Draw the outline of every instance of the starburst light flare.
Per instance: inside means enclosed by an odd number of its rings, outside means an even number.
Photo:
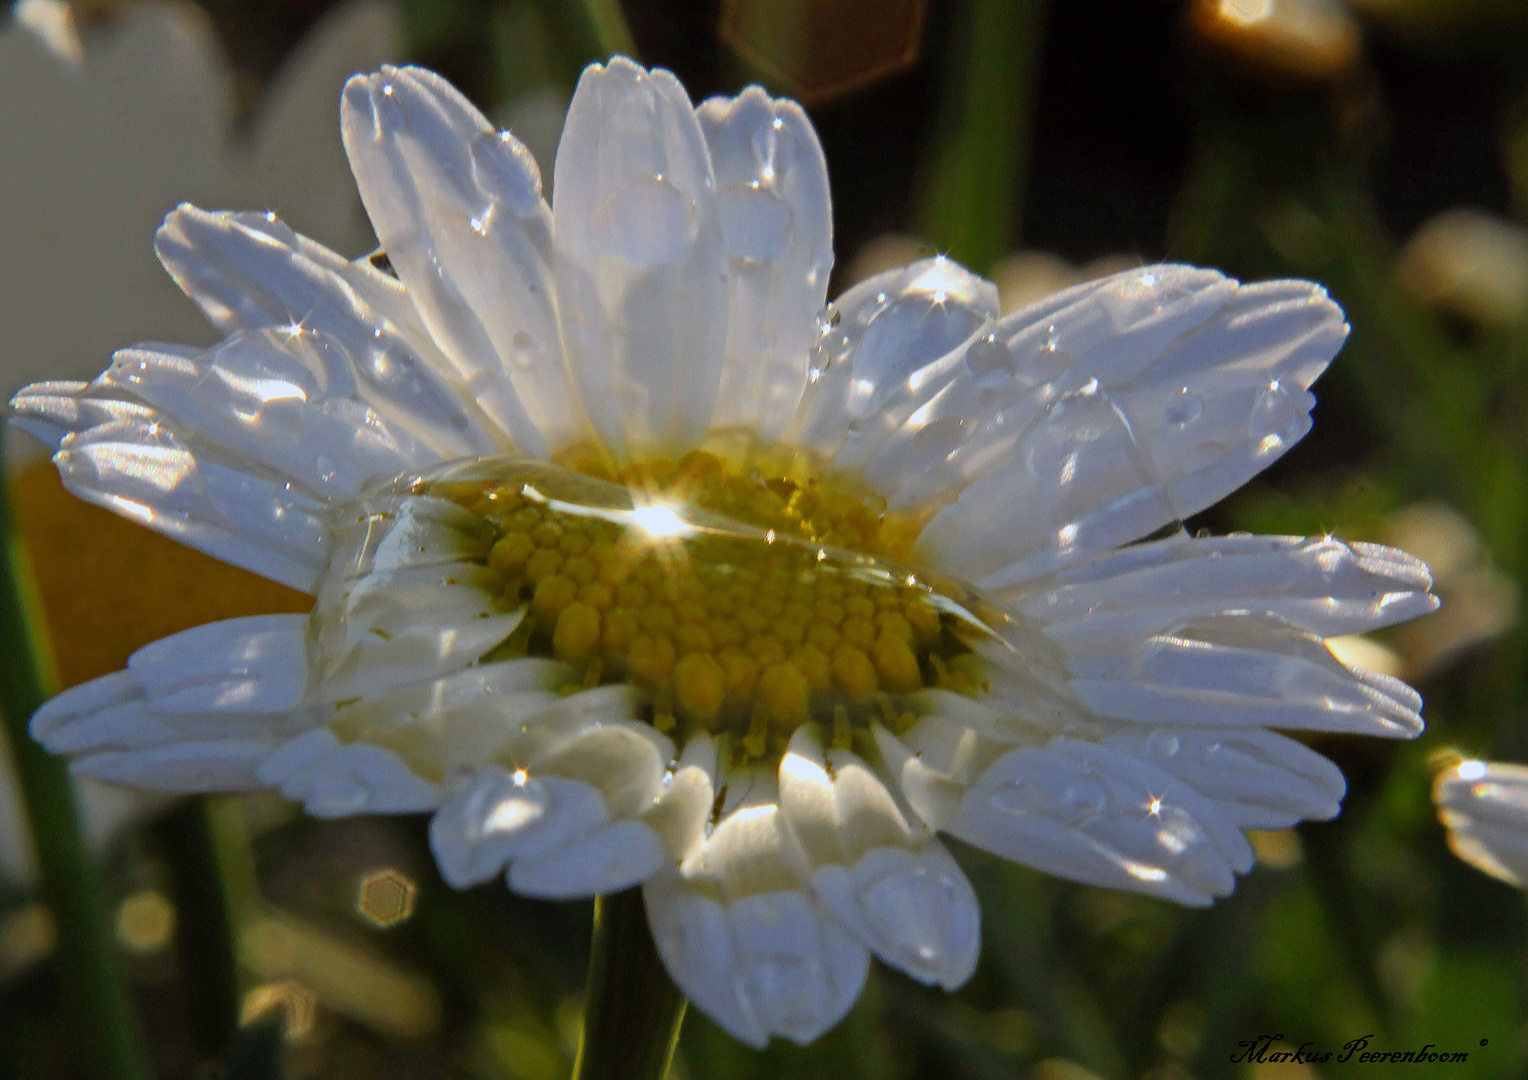
[[[1242,485],[1309,431],[1313,383],[1345,339],[1343,315],[1318,286],[1294,280],[1242,285],[1210,269],[1153,265],[1078,286],[1000,319],[995,287],[942,257],[876,275],[823,308],[832,256],[828,173],[801,108],[753,89],[693,106],[672,74],[617,59],[581,77],[556,161],[555,208],[543,202],[535,161],[435,74],[405,67],[351,79],[342,101],[345,147],[387,259],[346,261],[264,215],[175,210],[157,236],[161,260],[227,337],[205,352],[158,344],[124,349],[94,383],[36,384],[13,400],[19,423],[57,445],[60,474],[74,493],[316,597],[313,614],[240,619],[196,628],[144,647],[121,673],[64,692],[33,718],[34,736],[90,777],[177,792],[275,787],[316,815],[427,812],[441,874],[459,888],[499,877],[526,895],[573,898],[641,885],[658,952],[683,993],[742,1041],[812,1040],[843,1016],[861,990],[871,954],[924,982],[955,988],[971,975],[980,947],[978,902],[938,832],[1067,878],[1202,905],[1228,893],[1253,859],[1243,832],[1336,815],[1345,782],[1332,763],[1276,729],[1412,737],[1421,730],[1418,695],[1395,679],[1343,665],[1322,642],[1432,611],[1428,570],[1402,551],[1322,537],[1191,537],[1173,526]]]

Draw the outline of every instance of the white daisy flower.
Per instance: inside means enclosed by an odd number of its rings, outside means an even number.
[[[1447,829],[1449,846],[1456,856],[1480,870],[1519,888],[1528,888],[1528,765],[1469,759],[1451,765],[1436,776],[1433,793],[1440,820]]]
[[[1000,319],[995,287],[942,257],[876,275],[823,308],[832,255],[828,173],[801,108],[753,89],[693,107],[673,75],[617,59],[581,78],[556,160],[555,210],[542,200],[535,161],[435,74],[405,67],[351,79],[342,101],[345,147],[394,276],[296,236],[271,215],[176,210],[157,236],[161,260],[228,338],[205,352],[154,344],[123,350],[95,383],[36,384],[13,401],[21,425],[52,441],[70,490],[211,553],[316,595],[313,614],[232,620],[184,632],[140,650],[123,672],[63,693],[33,718],[33,734],[89,776],[178,792],[275,787],[317,816],[427,811],[441,873],[459,888],[502,876],[521,894],[570,898],[642,885],[657,950],[683,993],[741,1041],[812,1040],[844,1015],[861,989],[871,954],[924,982],[955,988],[972,974],[981,941],[976,896],[937,832],[1074,880],[1207,905],[1254,861],[1243,832],[1336,815],[1345,782],[1333,764],[1275,729],[1416,736],[1420,698],[1399,680],[1344,666],[1322,642],[1432,611],[1427,568],[1402,552],[1325,537],[1188,537],[1177,525],[1263,470],[1309,430],[1312,384],[1344,341],[1343,315],[1318,286],[1291,280],[1244,286],[1213,271],[1164,264],[1089,282]]]

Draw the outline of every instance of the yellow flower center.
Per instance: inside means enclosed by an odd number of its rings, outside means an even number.
[[[590,453],[563,455],[570,470],[512,461],[482,479],[425,482],[420,490],[452,500],[488,522],[494,538],[486,558],[506,611],[525,606],[527,615],[510,639],[484,659],[555,657],[581,672],[566,692],[624,680],[644,691],[646,717],[657,729],[687,736],[703,729],[724,739],[734,761],[776,756],[799,725],[816,722],[835,746],[855,746],[873,720],[903,730],[916,715],[908,696],[935,686],[973,696],[983,688],[983,667],[969,644],[992,615],[960,586],[902,566],[922,522],[887,512],[884,501],[851,478],[813,469],[800,456],[754,452],[734,463],[697,450],[677,461],[614,466]]]

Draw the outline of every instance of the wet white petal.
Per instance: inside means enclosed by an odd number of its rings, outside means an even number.
[[[361,261],[355,264],[287,228],[273,213],[209,212],[185,204],[167,216],[155,239],[156,252],[175,279],[224,333],[271,328],[300,329],[329,335],[339,342],[353,366],[357,391],[391,423],[398,424],[442,458],[502,451],[505,439],[473,404],[465,383],[431,337],[401,284]]]
[[[604,66],[594,65],[584,71],[569,110],[555,168],[555,257],[560,319],[569,361],[594,428],[609,449],[623,456],[641,452],[673,453],[698,443],[711,418],[721,376],[727,325],[727,261],[718,214],[715,182],[701,129],[683,88],[667,70],[646,71],[619,56]]]
[[[1073,691],[1100,715],[1154,724],[1236,725],[1347,732],[1410,739],[1422,731],[1421,700],[1409,686],[1391,677],[1350,668],[1338,661],[1319,639],[1272,616],[1242,610],[1203,617],[1112,651],[1069,657]]]
[[[443,876],[453,887],[462,888],[488,881],[502,872],[507,862],[524,854],[540,855],[585,834],[610,820],[601,795],[590,785],[554,777],[534,778],[522,770],[511,772],[494,764],[481,769],[469,784],[445,803],[431,820],[430,843]]]
[[[341,109],[345,143],[361,193],[380,240],[436,342],[455,365],[479,407],[528,452],[540,455],[565,447],[583,436],[584,427],[559,344],[550,260],[550,212],[540,196],[540,177],[533,158],[514,138],[495,132],[483,115],[442,78],[421,68],[384,68],[376,74],[354,76],[346,87]]]
[[[670,873],[649,878],[644,887],[644,898],[657,947],[673,979],[696,1006],[740,1040],[760,1048],[775,1034],[805,1045],[838,1022],[856,1000],[868,971],[868,952],[824,907],[800,891],[765,892],[724,904],[697,891]]]
[[[658,835],[645,823],[628,819],[615,822],[543,856],[517,858],[511,866],[508,879],[511,888],[525,895],[558,899],[575,898],[619,891],[645,880],[669,861],[668,853]]]
[[[749,427],[765,439],[777,439],[790,421],[806,383],[808,354],[817,335],[816,315],[823,305],[833,260],[831,211],[826,166],[815,132],[799,105],[785,99],[772,99],[757,87],[750,87],[736,98],[710,98],[696,109],[707,142],[717,185],[717,204],[728,269],[728,305],[726,357],[712,427]]]
[[[1346,543],[1332,537],[1308,538],[1239,535],[1193,539],[1181,534],[1168,539],[1137,545],[1045,578],[1012,587],[1000,594],[1021,611],[1045,623],[1047,635],[1072,647],[1090,648],[1089,641],[1147,636],[1202,615],[1245,609],[1267,611],[1308,632],[1325,637],[1363,632],[1427,614],[1438,606],[1426,566],[1406,553],[1372,544]]]
[[[1241,829],[1286,829],[1301,820],[1325,820],[1336,816],[1347,787],[1341,772],[1330,761],[1294,740],[1261,728],[1231,729],[1196,729],[1180,727],[1164,727],[1108,736],[1102,745],[1151,762],[1218,803],[1223,812]]]
[[[921,981],[953,989],[963,984],[974,970],[980,951],[980,913],[976,896],[960,868],[936,839],[915,850],[899,847],[873,847],[851,866],[831,865],[820,867],[812,877],[813,891],[874,955]]]
[[[254,463],[197,443],[194,437],[166,420],[151,422],[127,421],[101,425],[64,439],[54,459],[65,487],[75,495],[152,528],[212,556],[302,591],[312,591],[326,562],[329,539],[323,503]]]
[[[788,436],[797,443],[835,456],[836,463],[845,467],[863,467],[884,444],[935,393],[961,361],[964,346],[998,314],[997,287],[941,256],[877,275],[851,288],[823,313],[820,336],[812,354],[808,385]]]
[[[703,734],[692,739],[681,756],[678,765],[651,807],[643,813],[643,819],[663,841],[674,862],[682,862],[692,854],[705,839],[709,816],[715,800],[716,752],[710,736]]]
[[[949,832],[972,844],[1054,874],[1097,885],[1142,891],[1195,906],[1231,892],[1234,872],[1250,869],[1252,853],[1244,838],[1214,804],[1168,774],[1134,758],[1074,740],[1056,739],[1045,750],[1022,748],[998,759],[966,794]]]
[[[958,421],[945,454],[929,467],[911,472],[893,503],[918,503],[950,489],[962,493],[927,526],[917,548],[918,558],[991,587],[1022,581],[1133,539],[1212,504],[1282,455],[1309,429],[1310,387],[1347,334],[1341,313],[1320,288],[1304,282],[1271,282],[1243,287],[1210,270],[1154,265],[1088,283],[1005,318],[992,334],[971,344],[980,356],[957,370],[918,420],[929,428]]]

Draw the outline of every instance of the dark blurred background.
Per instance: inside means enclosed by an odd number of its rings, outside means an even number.
[[[1260,862],[1230,899],[1205,912],[1066,883],[960,848],[984,909],[984,958],[971,984],[950,996],[878,967],[851,1016],[811,1047],[748,1051],[692,1012],[674,1075],[684,1078],[1304,1079],[1355,1075],[1528,1076],[1528,926],[1522,894],[1453,858],[1429,797],[1432,775],[1462,755],[1528,761],[1528,636],[1517,615],[1528,554],[1528,11],[1522,0],[548,0],[205,0],[200,6],[23,0],[0,35],[0,274],[0,391],[33,377],[87,377],[132,338],[207,339],[184,301],[154,275],[152,224],[180,199],[269,207],[353,257],[373,246],[337,157],[336,89],[352,68],[403,59],[435,67],[533,148],[549,182],[561,114],[582,65],[620,50],[676,72],[695,100],[756,82],[805,102],[823,141],[833,186],[837,263],[832,291],[926,252],[944,251],[997,281],[1007,310],[1090,276],[1162,258],[1212,265],[1245,279],[1295,275],[1323,282],[1348,311],[1353,337],[1319,386],[1314,432],[1265,475],[1187,527],[1340,536],[1401,545],[1433,564],[1444,610],[1396,632],[1334,643],[1342,658],[1409,679],[1427,696],[1428,733],[1410,745],[1331,737],[1310,740],[1349,776],[1342,817],[1254,838]],[[94,790],[82,804],[103,868],[111,951],[153,1077],[502,1078],[566,1077],[577,1039],[591,906],[521,901],[497,885],[454,894],[435,875],[421,819],[377,817],[321,824],[268,796],[148,803]],[[33,449],[9,444],[15,555],[32,592],[32,634],[50,690],[117,669],[134,648],[183,626],[240,613],[303,609],[304,601],[65,498]],[[90,1076],[63,978],[67,947],[36,890],[37,861],[15,796],[0,802],[0,1078]],[[1366,1034],[1383,1048],[1468,1050],[1468,1062],[1435,1067],[1233,1062],[1247,1041],[1333,1049]],[[56,296],[65,314],[38,314]]]

